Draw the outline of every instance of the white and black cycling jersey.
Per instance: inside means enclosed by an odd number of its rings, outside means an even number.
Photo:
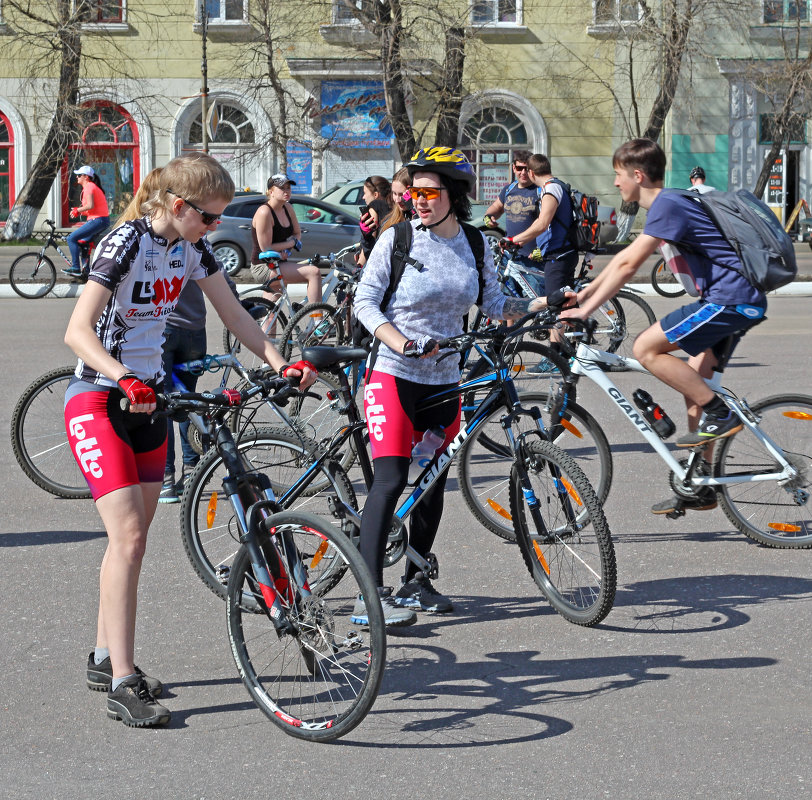
[[[208,277],[220,269],[207,240],[203,238],[194,244],[182,239],[171,242],[155,233],[148,217],[125,223],[108,234],[99,242],[88,279],[109,289],[113,294],[96,324],[96,332],[102,344],[111,355],[142,380],[162,378],[162,342],[167,318],[175,308],[182,289],[188,281]],[[115,382],[90,367],[80,359],[75,374],[80,380],[104,386],[115,386]]]

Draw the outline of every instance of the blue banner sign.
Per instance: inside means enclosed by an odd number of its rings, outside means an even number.
[[[309,143],[289,140],[287,144],[287,176],[297,184],[291,187],[292,194],[312,195],[312,151]]]
[[[376,81],[323,81],[321,87],[321,136],[330,140],[335,147],[356,148],[388,148],[394,143],[394,135],[391,127],[386,120],[386,107],[382,82]]]

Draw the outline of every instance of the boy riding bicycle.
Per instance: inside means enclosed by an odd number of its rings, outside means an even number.
[[[707,385],[703,379],[711,377],[727,338],[734,335],[731,352],[745,332],[764,317],[767,297],[740,274],[741,263],[738,256],[698,202],[662,189],[667,156],[653,140],[634,139],[619,147],[613,157],[615,181],[624,202],[636,202],[648,211],[644,232],[609,262],[596,279],[577,294],[579,307],[562,312],[561,319],[585,319],[624,285],[661,244],[668,243],[670,262],[679,261],[679,272],[689,276],[698,300],[672,312],[640,334],[634,344],[633,354],[651,373],[686,397],[689,433],[676,440],[679,448],[706,445],[705,460],[710,461],[714,441],[736,434],[743,427],[739,419]],[[682,508],[709,510],[716,506],[715,492],[709,488],[691,500],[681,499]],[[668,514],[676,508],[677,497],[652,506],[654,514]],[[680,349],[689,355],[687,362],[671,354]]]

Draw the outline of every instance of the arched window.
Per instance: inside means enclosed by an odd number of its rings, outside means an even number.
[[[249,185],[255,177],[257,154],[257,139],[254,125],[246,112],[236,104],[213,98],[207,112],[208,126],[208,152],[220,161],[229,172],[238,187]],[[191,114],[184,133],[182,146],[183,152],[201,151],[203,147],[202,134],[202,111],[199,109]]]
[[[81,192],[73,171],[83,164],[89,164],[99,176],[107,199],[111,218],[118,216],[128,205],[138,187],[140,175],[138,129],[131,115],[123,108],[107,101],[93,101],[85,106],[81,143],[71,146],[63,170],[63,183],[62,224],[66,226],[74,224],[68,215],[69,209],[79,204]]]
[[[13,131],[9,119],[0,111],[0,225],[4,225],[15,199],[14,194],[14,158]]]
[[[533,144],[524,121],[513,111],[496,105],[490,105],[481,108],[467,118],[462,127],[460,146],[474,166],[477,176],[476,199],[485,203],[489,203],[496,199],[501,188],[512,180],[510,165],[513,159],[513,152],[518,149],[533,150]]]

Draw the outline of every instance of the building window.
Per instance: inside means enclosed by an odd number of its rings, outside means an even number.
[[[635,23],[640,20],[640,10],[639,3],[635,0],[594,0],[594,16],[596,25],[613,25]]]
[[[207,113],[209,124],[209,147],[213,150],[217,150],[221,146],[233,151],[233,145],[253,145],[255,141],[255,130],[247,115],[238,107],[215,100]],[[202,115],[198,114],[191,122],[187,139],[184,143],[184,149],[196,150],[202,147]],[[214,137],[210,136],[213,129]]]
[[[242,23],[247,20],[247,3],[243,0],[205,0],[205,7],[208,18],[209,24]]]
[[[763,7],[763,19],[764,23],[779,23],[800,21],[805,22],[809,22],[809,4],[808,0],[764,0]]]
[[[353,12],[343,0],[334,0],[333,5],[333,24],[351,24],[359,22]],[[356,8],[361,9],[362,0],[356,0],[353,4]]]
[[[494,106],[485,108],[477,112],[464,123],[460,146],[473,165],[477,175],[476,199],[485,203],[489,203],[496,199],[502,187],[512,180],[511,167],[514,149],[530,149],[525,124],[516,114],[506,109]]]
[[[87,105],[83,110],[84,117],[81,143],[72,145],[63,165],[62,189],[62,225],[67,226],[74,224],[68,215],[70,207],[79,205],[81,191],[73,171],[83,164],[91,165],[99,176],[107,199],[111,218],[115,218],[125,210],[138,187],[137,178],[139,174],[139,144],[137,127],[131,115],[123,108],[106,101],[96,101]]]
[[[521,0],[472,0],[471,7],[471,21],[473,25],[485,25],[502,24],[521,25]]]
[[[93,5],[91,21],[100,24],[121,23],[125,21],[125,5],[124,0],[97,0]]]
[[[759,144],[766,145],[772,145],[777,131],[776,126],[775,114],[764,113],[759,115]],[[786,144],[788,134],[789,144],[794,145],[806,144],[806,120],[800,116],[795,116],[790,120],[789,129],[782,139]]]
[[[10,120],[0,111],[0,226],[4,225],[15,199],[14,194],[14,157],[13,134]]]

